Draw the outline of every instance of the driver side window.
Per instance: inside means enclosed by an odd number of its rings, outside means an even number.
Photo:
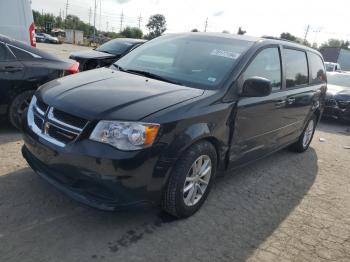
[[[244,73],[243,78],[244,81],[252,77],[260,77],[265,78],[271,81],[272,87],[272,91],[277,91],[281,89],[281,66],[280,55],[279,51],[277,47],[267,48],[261,51],[254,59],[248,67]]]

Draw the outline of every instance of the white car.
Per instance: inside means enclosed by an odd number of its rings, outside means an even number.
[[[341,68],[339,64],[338,63],[328,62],[323,63],[325,64],[326,70],[328,72],[337,72],[341,71]]]
[[[35,31],[35,27],[33,17],[30,0],[0,0],[0,34],[5,35],[16,40],[23,42],[30,45],[34,47],[36,46]]]

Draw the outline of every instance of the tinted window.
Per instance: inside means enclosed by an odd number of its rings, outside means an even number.
[[[125,42],[118,40],[112,40],[110,41],[109,41],[97,48],[96,47],[96,51],[104,52],[115,55],[122,54],[132,47],[133,45],[132,43],[128,42],[125,41]]]
[[[220,37],[211,37],[193,34],[195,35],[167,35],[157,38],[142,45],[125,56],[115,64],[125,69],[144,71],[160,76],[169,80],[175,81],[185,85],[206,89],[213,89],[217,88],[232,70],[241,56],[252,46],[253,42],[242,40]]]
[[[316,54],[312,53],[309,53],[311,73],[312,83],[321,83],[325,81],[326,79],[325,74],[325,70],[323,62],[321,58],[321,57]]]
[[[23,51],[20,49],[10,46],[11,47],[9,47],[15,56],[16,56],[17,60],[30,60],[34,58],[30,53]]]
[[[262,51],[256,56],[252,62],[248,67],[244,74],[244,80],[256,76],[265,78],[271,81],[273,90],[279,90],[281,87],[281,68],[280,57],[278,48],[267,48]]]
[[[302,51],[293,50],[289,49],[285,49],[284,52],[285,56],[286,70],[286,88],[290,88],[306,84],[308,84],[308,69],[307,62],[306,53]]]

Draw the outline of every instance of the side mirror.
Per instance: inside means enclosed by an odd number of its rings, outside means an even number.
[[[262,97],[270,95],[272,91],[272,86],[271,81],[265,78],[259,77],[253,77],[248,79],[243,83],[243,87],[240,96],[245,97]]]

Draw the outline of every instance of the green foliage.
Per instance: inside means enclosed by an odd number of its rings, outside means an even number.
[[[120,34],[121,37],[130,38],[142,39],[143,35],[143,34],[142,30],[136,27],[126,27]]]
[[[297,43],[302,44],[306,46],[311,47],[311,45],[306,39],[304,42],[304,40],[293,35],[287,32],[283,32],[285,33],[281,33],[280,38],[283,39]]]
[[[64,20],[59,16],[55,16],[52,14],[47,13],[41,14],[41,13],[37,11],[33,11],[34,22],[36,26],[41,27],[45,27],[45,24],[50,23],[51,23],[54,28],[60,28],[73,29],[80,30],[84,32],[84,35],[91,35],[93,32],[94,27],[87,24],[74,15],[68,15]]]
[[[239,35],[243,35],[247,32],[241,28],[243,27],[239,27],[237,34]]]
[[[166,30],[166,20],[164,15],[160,14],[155,14],[150,17],[148,22],[146,26],[149,30],[149,34],[146,36],[144,36],[148,39],[152,39],[157,37],[163,34]]]
[[[196,29],[192,29],[191,32],[199,32],[199,30],[195,28]]]
[[[349,50],[350,42],[348,41],[341,40],[337,39],[329,39],[329,40],[321,45],[320,48],[331,47],[333,47],[345,49]]]

